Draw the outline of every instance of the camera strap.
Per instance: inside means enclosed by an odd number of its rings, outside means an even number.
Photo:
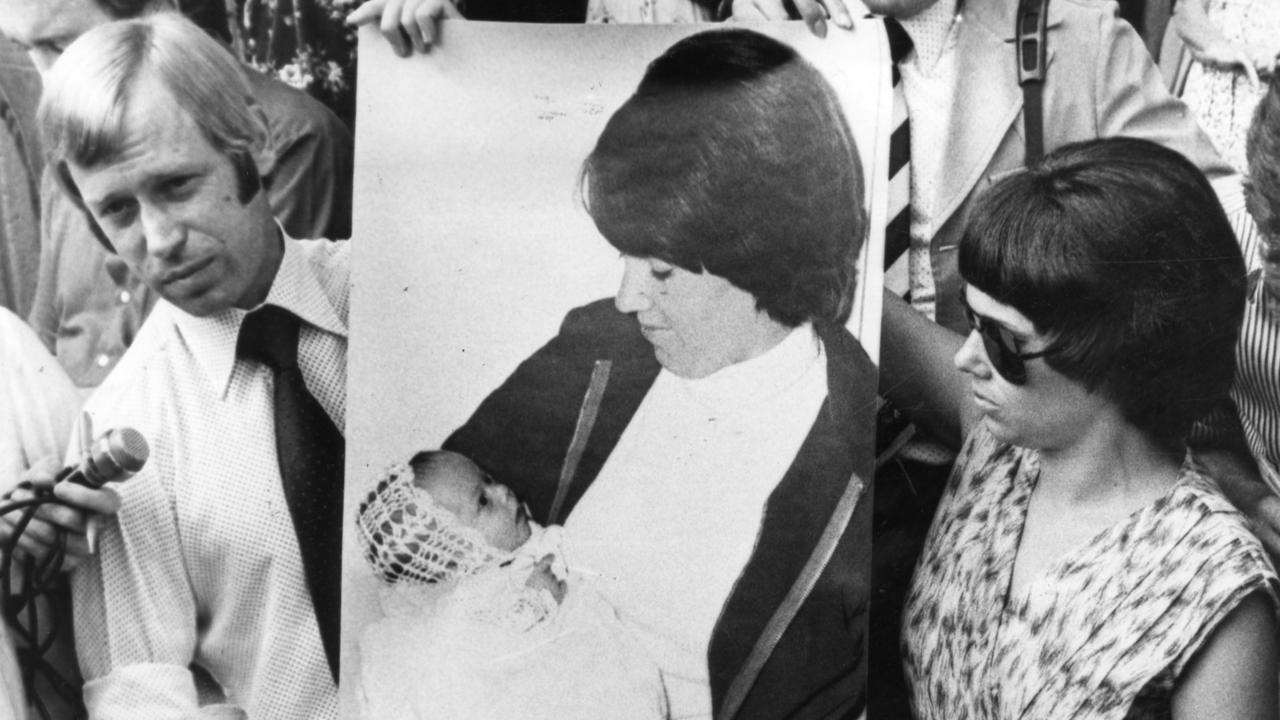
[[[1049,0],[1019,0],[1015,34],[1015,48],[1019,82],[1024,98],[1025,150],[1025,164],[1029,165],[1044,155],[1042,93],[1046,75],[1047,19]]]

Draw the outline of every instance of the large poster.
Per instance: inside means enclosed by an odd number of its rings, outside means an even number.
[[[609,117],[635,90],[648,63],[681,38],[716,26],[545,26],[446,21],[441,42],[429,55],[400,60],[370,29],[361,37],[355,184],[354,261],[347,427],[347,518],[387,464],[440,444],[519,363],[553,337],[568,310],[616,293],[624,266],[618,251],[602,238],[583,205],[579,180],[582,165]],[[822,72],[837,92],[863,164],[870,231],[859,261],[859,289],[848,327],[873,359],[877,355],[880,277],[890,91],[883,32],[868,20],[851,31],[816,39],[802,24],[742,25],[786,41]],[[354,716],[360,664],[357,640],[366,626],[381,615],[379,592],[348,527],[344,561],[343,717]]]

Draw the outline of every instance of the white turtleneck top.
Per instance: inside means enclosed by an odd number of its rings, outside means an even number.
[[[598,476],[566,521],[565,559],[569,567],[596,580],[599,591],[617,608],[623,624],[635,632],[663,672],[672,718],[711,718],[707,648],[718,617],[754,547],[760,529],[766,500],[792,463],[827,394],[826,355],[811,325],[797,327],[777,345],[757,357],[722,369],[705,378],[687,380],[662,369]]]

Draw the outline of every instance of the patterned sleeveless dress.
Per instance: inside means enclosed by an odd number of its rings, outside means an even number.
[[[1246,596],[1261,591],[1277,604],[1278,579],[1259,541],[1250,533],[1244,520],[1189,458],[1171,492],[1058,559],[1014,598],[1010,593],[1013,563],[1038,473],[1038,453],[998,442],[982,425],[969,436],[958,460],[916,571],[904,611],[903,632],[904,663],[916,716],[922,720],[949,718],[984,719],[1084,718],[1113,720],[1168,717],[1172,691],[1186,664],[1218,625]]]

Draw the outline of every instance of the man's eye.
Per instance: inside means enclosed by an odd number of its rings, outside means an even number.
[[[487,496],[481,495],[479,499],[479,506],[482,508],[488,505],[489,503]]]

